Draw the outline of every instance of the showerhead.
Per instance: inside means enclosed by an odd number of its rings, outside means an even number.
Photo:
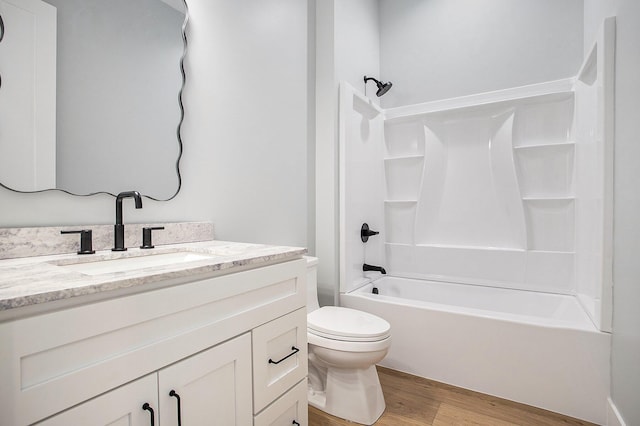
[[[364,82],[366,86],[367,81],[372,80],[376,83],[378,89],[376,93],[377,96],[380,97],[386,93],[391,89],[393,83],[389,82],[383,83],[376,79],[371,77],[364,76]]]
[[[383,83],[382,85],[378,85],[378,90],[376,93],[377,96],[380,97],[390,90],[392,86],[392,83],[390,82],[386,82],[388,83]]]

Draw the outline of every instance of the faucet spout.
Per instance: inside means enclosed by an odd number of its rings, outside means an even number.
[[[111,251],[125,251],[128,249],[124,247],[124,230],[123,217],[122,202],[124,198],[134,198],[135,204],[135,208],[138,209],[142,208],[142,199],[140,193],[137,191],[127,191],[119,193],[116,197],[116,222],[114,226],[114,247]]]
[[[366,272],[367,271],[376,271],[381,273],[382,274],[386,274],[386,270],[382,267],[378,266],[369,265],[365,263],[366,264],[363,264],[362,270]]]
[[[137,191],[129,191],[125,192],[122,192],[117,195],[116,200],[116,225],[123,225],[122,200],[125,198],[134,198],[135,202],[135,208],[138,209],[142,208],[142,201],[140,193]]]

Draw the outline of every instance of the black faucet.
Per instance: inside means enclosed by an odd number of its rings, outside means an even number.
[[[369,265],[365,263],[366,264],[363,264],[362,270],[366,272],[367,271],[376,271],[381,273],[382,274],[386,274],[386,270],[382,267],[378,266]]]
[[[124,245],[124,228],[122,210],[122,200],[125,198],[134,198],[135,202],[135,208],[138,209],[142,208],[142,201],[140,193],[136,191],[128,191],[119,193],[116,198],[116,223],[114,226],[114,247],[111,251],[126,251],[127,249]]]

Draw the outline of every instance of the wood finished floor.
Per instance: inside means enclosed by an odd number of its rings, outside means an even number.
[[[480,426],[516,426],[596,425],[548,411],[487,395],[433,381],[378,366],[378,372],[386,402],[386,410],[377,422],[375,426],[420,426],[424,425],[441,426],[457,425]],[[313,407],[309,407],[309,426],[354,426],[351,422],[331,416]]]

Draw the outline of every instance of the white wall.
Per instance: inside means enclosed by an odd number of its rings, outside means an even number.
[[[189,51],[186,60],[187,82],[184,95],[186,114],[183,130],[184,156],[181,164],[183,187],[177,197],[168,203],[145,200],[143,210],[133,210],[133,203],[125,202],[124,222],[167,222],[201,220],[214,222],[218,239],[305,246],[307,239],[307,3],[299,0],[244,0],[240,2],[201,0],[188,0],[191,18],[188,31]],[[76,197],[57,192],[41,194],[19,194],[0,188],[0,227],[18,226],[114,223],[114,199],[108,196]]]
[[[612,358],[612,399],[627,425],[640,425],[640,409],[638,393],[640,386],[640,263],[637,258],[640,251],[640,192],[637,187],[640,180],[640,169],[637,162],[640,157],[640,122],[637,115],[640,110],[640,48],[640,3],[636,0],[617,0],[616,73],[616,88],[614,204],[614,292]]]
[[[571,77],[576,74],[582,61],[583,13],[583,0],[427,0],[380,0],[381,54],[381,78],[393,81],[394,87],[383,98],[382,105],[387,108],[490,91]]]

